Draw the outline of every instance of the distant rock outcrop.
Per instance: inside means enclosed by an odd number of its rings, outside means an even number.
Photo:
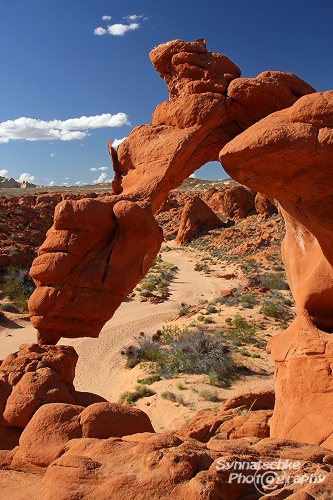
[[[12,178],[8,178],[0,176],[0,189],[3,188],[34,188],[37,186],[34,184],[30,183],[26,181],[22,182],[17,181]]]
[[[195,196],[185,203],[181,216],[178,233],[175,241],[178,246],[184,245],[186,243],[199,236],[202,231],[219,227],[225,227],[226,225],[209,207],[199,196]]]
[[[258,192],[255,197],[255,207],[256,211],[261,218],[264,219],[268,218],[278,211],[277,207],[264,195],[263,194]]]
[[[214,212],[224,214],[228,219],[238,220],[243,218],[256,208],[254,205],[255,194],[254,192],[240,185],[238,186],[232,186],[221,189],[212,189],[204,194],[204,199],[206,202]]]

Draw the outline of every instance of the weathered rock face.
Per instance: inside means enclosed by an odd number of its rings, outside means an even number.
[[[266,196],[261,193],[257,192],[255,198],[255,208],[258,215],[263,219],[269,218],[273,214],[278,212],[277,208]]]
[[[0,426],[6,427],[23,428],[27,425],[40,406],[49,403],[65,403],[73,405],[79,404],[85,406],[100,401],[106,401],[102,397],[87,393],[82,393],[75,391],[73,383],[78,355],[72,347],[66,346],[48,346],[42,347],[37,344],[23,344],[19,351],[6,357],[0,366]]]
[[[62,337],[97,336],[105,322],[110,319],[122,301],[148,270],[162,243],[162,234],[153,216],[166,199],[169,191],[208,161],[216,160],[221,148],[249,125],[273,111],[290,105],[301,95],[314,92],[313,88],[291,73],[273,72],[262,74],[252,81],[240,78],[240,70],[225,56],[207,51],[205,41],[201,39],[191,43],[175,40],[158,46],[150,52],[151,62],[168,85],[170,99],[157,106],[152,118],[152,124],[136,127],[119,147],[117,152],[108,144],[115,172],[112,186],[115,194],[100,200],[63,201],[56,207],[54,223],[30,271],[37,287],[29,302],[32,323],[38,331],[38,341],[43,344],[54,344]],[[231,96],[229,92],[230,82],[234,82]]]
[[[201,412],[179,430],[155,434],[148,417],[140,410],[109,403],[96,403],[86,407],[62,403],[45,404],[37,410],[15,444],[15,436],[4,441],[1,433],[0,465],[3,470],[0,476],[1,492],[6,495],[6,482],[2,483],[3,474],[12,470],[33,473],[38,480],[33,482],[33,490],[25,480],[27,499],[33,491],[35,500],[66,500],[77,497],[94,499],[109,498],[125,499],[129,498],[150,499],[171,498],[177,500],[202,498],[211,500],[225,498],[236,500],[265,498],[265,493],[273,493],[276,498],[310,499],[321,498],[329,499],[333,482],[333,452],[329,449],[291,440],[263,438],[267,431],[267,423],[274,401],[274,393],[270,390],[230,398],[219,411]],[[274,481],[269,485],[260,477],[270,471],[270,477],[284,477],[283,483]],[[40,488],[34,488],[37,481]],[[21,472],[20,481],[25,477]]]
[[[249,212],[254,211],[255,206],[254,205],[255,193],[250,190],[245,188],[242,186],[233,186],[218,190],[213,190],[205,194],[204,198],[207,204],[211,207],[214,212],[221,213],[227,216],[229,219],[238,220],[245,217]]]
[[[225,169],[237,180],[277,200],[286,223],[286,236],[281,248],[289,282],[299,311],[299,316],[289,328],[272,340],[269,347],[277,366],[275,382],[276,392],[276,403],[272,425],[272,436],[303,439],[316,444],[326,443],[331,445],[333,432],[330,407],[333,388],[331,368],[332,342],[329,334],[333,332],[333,254],[331,242],[333,229],[333,219],[331,207],[333,196],[333,90],[303,97],[288,109],[273,114],[257,123],[226,146],[222,151],[220,157]]]
[[[192,240],[193,238],[198,237],[201,231],[225,226],[225,225],[209,207],[199,196],[192,197],[192,199],[185,203],[181,217],[178,233],[175,241],[178,246],[180,246]]]

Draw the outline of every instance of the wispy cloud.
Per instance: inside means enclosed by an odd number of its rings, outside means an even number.
[[[94,29],[94,35],[103,35],[107,34],[115,36],[123,36],[126,32],[137,30],[140,26],[139,20],[143,19],[144,20],[148,19],[141,15],[134,14],[132,15],[127,15],[122,18],[126,20],[127,24],[121,23],[117,23],[109,25],[105,28],[100,26]],[[107,21],[111,19],[111,16],[103,16],[101,20]]]
[[[8,170],[4,169],[3,169],[1,170],[0,171],[0,176],[2,177],[6,177],[7,173],[8,175]]]
[[[14,120],[10,120],[0,123],[0,143],[7,143],[11,140],[26,140],[30,141],[45,140],[59,140],[68,141],[77,139],[81,140],[90,135],[87,130],[109,127],[120,127],[124,125],[130,125],[127,114],[121,112],[114,115],[107,113],[101,115],[89,116],[83,116],[79,118],[75,118],[64,120],[57,120],[45,121],[37,119],[22,117]]]
[[[124,19],[128,19],[127,20],[132,22],[134,21],[137,21],[145,16],[141,15],[137,15],[135,14],[133,15],[124,16]]]
[[[94,167],[90,168],[90,171],[97,172],[97,171],[101,171],[108,170],[109,168],[105,166],[103,166],[98,168]]]

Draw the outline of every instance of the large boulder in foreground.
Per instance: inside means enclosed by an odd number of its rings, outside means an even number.
[[[289,328],[271,340],[269,348],[276,363],[275,389],[276,403],[271,426],[271,436],[302,440],[331,447],[333,442],[333,431],[331,409],[331,402],[333,395],[333,380],[331,366],[333,349],[331,335],[333,331],[333,249],[332,245],[333,229],[333,91],[304,96],[288,109],[274,113],[251,127],[224,147],[220,155],[220,159],[228,173],[238,181],[278,201],[280,210],[286,222],[286,235],[282,245],[282,253],[289,283],[300,314]]]
[[[23,344],[18,351],[7,356],[0,366],[0,426],[6,428],[18,428],[22,429],[27,426],[34,414],[41,406],[51,403],[65,403],[71,405],[87,406],[93,403],[106,401],[102,397],[89,393],[84,393],[76,391],[73,384],[78,356],[74,348],[70,346],[41,346],[37,344]]]

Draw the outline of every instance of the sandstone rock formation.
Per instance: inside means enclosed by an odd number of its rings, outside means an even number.
[[[201,198],[199,196],[195,196],[185,204],[181,215],[178,233],[175,241],[178,246],[180,246],[199,236],[201,231],[226,226]]]
[[[225,56],[207,51],[205,41],[201,39],[191,43],[175,40],[158,46],[151,51],[150,60],[168,86],[170,99],[158,105],[152,117],[152,124],[135,127],[116,152],[109,143],[115,174],[112,186],[115,194],[101,201],[95,200],[65,201],[56,207],[53,225],[32,266],[31,273],[37,287],[29,302],[32,323],[38,331],[38,341],[42,344],[54,344],[62,337],[98,336],[103,325],[110,318],[123,300],[148,270],[158,252],[163,237],[153,215],[166,199],[170,190],[178,185],[194,171],[208,161],[216,160],[222,147],[250,125],[270,113],[291,105],[302,95],[314,92],[313,88],[291,73],[266,72],[253,79],[240,79],[240,70]]]
[[[213,189],[205,194],[204,198],[206,202],[214,211],[214,212],[221,213],[228,217],[229,219],[238,220],[243,218],[255,209],[254,203],[255,197],[255,193],[252,191],[241,186],[231,186],[219,190]]]
[[[305,440],[312,443],[332,446],[333,436],[331,405],[333,382],[331,369],[332,357],[332,341],[330,335],[333,331],[332,307],[333,303],[333,255],[331,241],[333,219],[331,207],[332,195],[333,149],[333,90],[303,97],[288,109],[274,113],[250,128],[227,145],[222,151],[220,157],[225,169],[237,180],[277,200],[286,224],[286,236],[281,248],[289,283],[299,311],[298,317],[288,329],[272,339],[269,346],[277,367],[275,380],[276,402],[271,428],[271,436]]]
[[[278,212],[277,208],[266,196],[261,193],[257,192],[255,198],[255,208],[258,215],[263,219],[269,218],[273,214]]]

